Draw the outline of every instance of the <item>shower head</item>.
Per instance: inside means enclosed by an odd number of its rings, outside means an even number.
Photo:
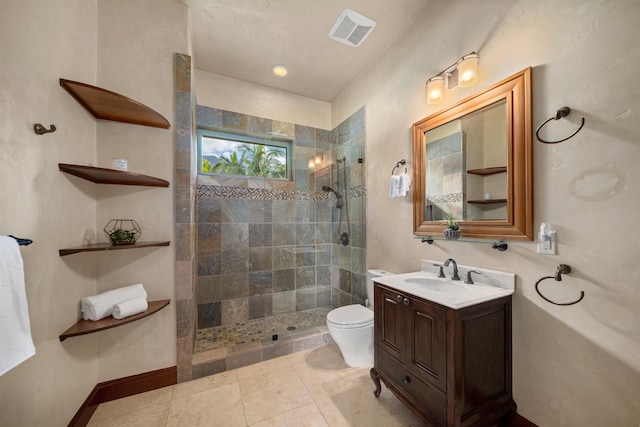
[[[342,206],[342,197],[340,194],[330,187],[326,186],[322,186],[322,190],[325,192],[329,193],[333,193],[336,197],[337,199],[336,208],[341,208]]]
[[[325,192],[333,192],[334,194],[338,194],[335,190],[330,187],[326,186],[322,186],[322,190]]]

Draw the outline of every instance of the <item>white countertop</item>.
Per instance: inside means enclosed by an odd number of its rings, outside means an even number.
[[[433,272],[425,271],[418,271],[409,273],[383,276],[374,278],[374,282],[394,288],[403,293],[410,294],[454,309],[458,309],[499,298],[513,294],[514,290],[496,286],[481,284],[465,284],[463,280],[454,281],[449,278],[439,278]],[[430,282],[434,285],[429,287],[426,282],[418,283],[422,280]]]

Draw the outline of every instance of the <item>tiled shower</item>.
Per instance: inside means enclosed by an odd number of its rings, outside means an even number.
[[[221,348],[271,342],[297,336],[324,327],[326,314],[333,307],[363,302],[366,297],[365,271],[365,184],[364,149],[365,141],[364,106],[333,130],[324,130],[206,107],[197,106],[197,127],[229,133],[237,133],[266,139],[275,138],[292,141],[292,180],[214,175],[200,175],[197,182],[196,205],[197,244],[196,322],[195,353]],[[335,195],[322,190],[323,186],[332,187],[342,196],[343,206],[338,210]],[[349,245],[338,244],[338,235],[347,231],[349,235]]]

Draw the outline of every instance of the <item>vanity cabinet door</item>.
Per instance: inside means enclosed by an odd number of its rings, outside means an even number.
[[[402,363],[404,363],[405,346],[405,322],[403,316],[403,304],[404,296],[395,291],[380,286],[375,284],[375,307],[374,311],[375,337],[375,341],[376,345],[387,352],[392,356]]]
[[[446,308],[409,296],[409,303],[406,308],[407,326],[407,336],[408,340],[406,350],[407,354],[405,362],[409,370],[424,381],[432,384],[443,392],[447,391],[447,383],[446,379],[447,369],[446,363],[447,357],[447,313]]]

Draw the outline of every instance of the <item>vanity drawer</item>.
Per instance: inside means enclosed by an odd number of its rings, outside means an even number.
[[[433,386],[422,381],[385,351],[379,347],[376,347],[376,369],[384,379],[392,381],[394,386],[412,399],[418,405],[420,410],[427,412],[431,417],[436,418],[439,423],[446,424],[446,398],[445,394]]]

